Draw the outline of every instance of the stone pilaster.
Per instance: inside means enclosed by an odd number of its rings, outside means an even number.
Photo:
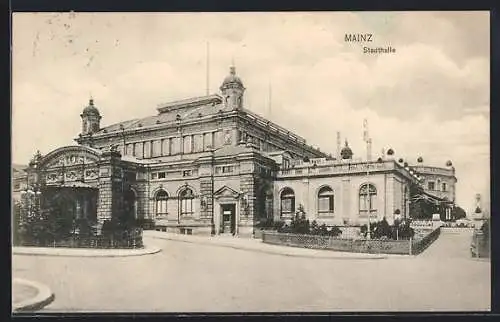
[[[123,197],[122,170],[120,166],[121,154],[116,151],[105,151],[102,155],[99,161],[99,183],[98,181],[99,190],[97,216],[98,222],[101,226],[104,221],[109,220],[118,215],[119,215],[122,210],[123,202]]]
[[[241,192],[246,196],[247,200],[247,209],[242,211],[241,220],[249,219],[247,220],[253,220],[254,216],[255,206],[255,178],[251,175],[246,175],[241,178],[240,188],[241,186]]]
[[[213,201],[212,194],[213,196],[212,184],[212,180],[209,178],[200,179],[200,206],[201,204],[200,213],[200,219],[205,220],[210,219],[213,215]],[[204,204],[201,203],[204,202]]]

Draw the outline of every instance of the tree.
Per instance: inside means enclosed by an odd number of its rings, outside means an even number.
[[[310,233],[313,235],[320,235],[320,231],[319,228],[320,228],[317,222],[315,221],[317,220],[313,220],[310,227]]]
[[[378,222],[374,225],[373,238],[384,238],[382,237],[392,238],[392,231],[390,226],[385,217],[380,221]]]
[[[408,239],[413,238],[414,234],[414,230],[410,227],[410,222],[408,221],[403,221],[400,223],[396,226],[397,231],[397,235],[398,239]]]
[[[23,235],[22,218],[21,213],[22,209],[21,208],[21,203],[17,200],[15,200],[13,205],[12,228],[12,244],[15,246],[22,245]]]
[[[452,214],[452,219],[457,220],[461,219],[466,217],[466,211],[462,208],[458,206],[455,206],[452,210],[451,216]]]
[[[334,237],[336,237],[342,234],[342,230],[338,227],[337,226],[332,226],[328,232],[328,235]],[[326,230],[326,225],[324,224],[323,223],[322,227],[324,226]]]

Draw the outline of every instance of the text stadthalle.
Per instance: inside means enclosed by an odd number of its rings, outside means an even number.
[[[386,47],[378,47],[374,48],[368,47],[363,47],[363,53],[366,54],[392,54],[396,53],[396,49],[390,46]]]

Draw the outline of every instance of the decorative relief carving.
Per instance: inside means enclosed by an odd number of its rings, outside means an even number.
[[[47,175],[46,180],[48,182],[54,182],[59,181],[57,180],[61,177],[56,173],[51,173]]]
[[[91,170],[86,170],[85,173],[85,177],[88,178],[94,178],[98,176],[98,173],[97,169],[89,169]]]
[[[57,158],[49,163],[47,165],[48,168],[53,167],[69,166],[74,165],[84,164],[88,164],[96,162],[97,160],[95,156],[76,154],[68,154],[70,155],[61,156]]]
[[[77,177],[77,173],[74,171],[72,171],[66,174],[66,178],[70,180],[75,180]]]

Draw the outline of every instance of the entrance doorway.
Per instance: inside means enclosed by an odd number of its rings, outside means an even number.
[[[234,235],[235,233],[236,219],[236,205],[234,204],[224,204],[222,205],[221,206],[221,225],[220,230],[221,234],[230,234]]]

